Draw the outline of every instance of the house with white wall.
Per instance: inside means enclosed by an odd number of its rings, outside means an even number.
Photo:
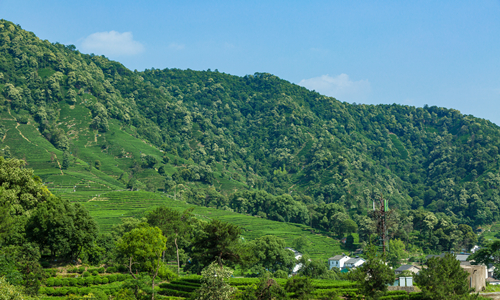
[[[363,258],[355,257],[356,258],[351,258],[345,262],[344,267],[349,268],[356,268],[364,264],[365,260]]]
[[[329,270],[330,270],[335,267],[335,268],[342,269],[344,268],[345,262],[349,260],[350,258],[350,257],[344,254],[340,255],[337,255],[328,259],[329,265]]]

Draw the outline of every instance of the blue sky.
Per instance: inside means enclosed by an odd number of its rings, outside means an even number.
[[[500,126],[500,5],[500,1],[271,1],[84,1],[40,1],[0,0],[0,17],[13,22],[49,41],[75,45],[81,52],[100,54],[121,62],[130,69],[171,68],[202,70],[210,69],[241,76],[258,72],[269,72],[291,82],[299,84],[342,101],[373,104],[384,103],[406,104],[415,106],[434,105],[457,109],[464,113],[488,119]]]

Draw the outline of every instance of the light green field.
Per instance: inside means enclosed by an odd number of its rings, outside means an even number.
[[[113,192],[103,193],[98,197],[82,203],[87,208],[98,223],[102,232],[110,231],[112,225],[120,223],[121,218],[128,217],[143,217],[145,212],[149,211],[158,206],[164,205],[177,210],[183,210],[189,207],[194,207],[194,213],[196,217],[206,220],[214,218],[240,226],[243,230],[243,239],[250,240],[266,235],[275,235],[282,238],[286,241],[287,246],[291,246],[294,239],[300,236],[306,237],[310,243],[306,253],[315,258],[320,258],[325,260],[335,254],[342,252],[338,241],[322,235],[311,233],[313,230],[309,227],[304,225],[298,224],[278,222],[251,216],[244,215],[232,212],[192,205],[186,203],[182,201],[177,201],[169,198],[160,193],[138,192],[122,192]]]

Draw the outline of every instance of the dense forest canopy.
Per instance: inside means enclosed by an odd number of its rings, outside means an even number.
[[[303,223],[339,235],[366,229],[369,234],[367,215],[373,200],[381,196],[389,200],[390,206],[397,209],[401,224],[410,224],[398,235],[425,227],[435,239],[434,231],[442,230],[442,239],[454,241],[447,248],[460,244],[457,224],[468,224],[473,228],[499,220],[500,197],[497,188],[500,183],[499,160],[500,128],[489,121],[462,114],[456,110],[432,106],[420,108],[401,105],[379,105],[349,104],[311,91],[264,72],[240,77],[214,71],[199,71],[174,69],[133,71],[103,56],[81,54],[75,47],[42,40],[10,22],[2,20],[0,26],[0,106],[4,117],[14,116],[17,124],[32,124],[62,157],[61,170],[74,168],[77,161],[95,161],[92,165],[104,175],[112,177],[117,186],[178,193],[188,202],[257,215],[279,221]],[[131,158],[124,144],[108,142],[120,130],[161,150],[163,157],[143,153]],[[25,153],[4,137],[2,155],[22,158]],[[87,118],[77,121],[74,128],[65,124],[68,109],[80,110]],[[95,139],[95,157],[83,153],[85,131]],[[99,155],[122,148],[113,154],[116,162],[101,165]],[[7,137],[8,126],[2,118],[1,135]],[[148,185],[145,173],[156,181]],[[97,136],[108,138],[107,142],[98,142]],[[125,159],[130,159],[126,164],[117,164]]]

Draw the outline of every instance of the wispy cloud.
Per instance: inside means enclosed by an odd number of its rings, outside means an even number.
[[[170,43],[168,47],[170,49],[179,51],[184,49],[185,47],[185,45],[183,44],[181,44],[173,42],[174,43]]]
[[[371,83],[367,80],[352,81],[347,74],[341,74],[335,77],[329,76],[328,74],[317,77],[301,80],[298,84],[312,90],[314,90],[324,95],[334,97],[340,100],[349,102],[364,101],[366,100],[371,92]]]
[[[113,56],[127,56],[139,54],[144,51],[144,46],[139,42],[134,40],[131,32],[120,33],[115,31],[110,31],[108,32],[99,32],[91,34],[82,41],[82,48],[85,52],[89,52]]]

